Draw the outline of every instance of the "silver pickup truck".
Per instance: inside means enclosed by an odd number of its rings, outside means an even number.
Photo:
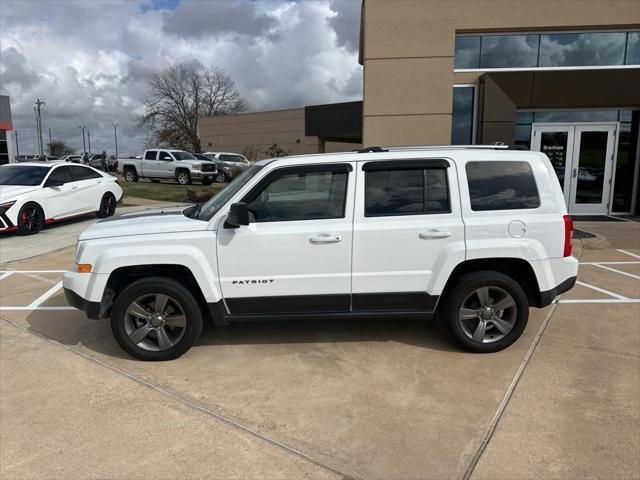
[[[163,179],[175,179],[180,185],[187,185],[197,180],[204,185],[210,185],[214,180],[217,174],[217,166],[215,162],[209,162],[198,160],[191,154],[185,151],[165,149],[147,149],[141,159],[118,159],[118,171],[123,174],[126,182],[136,182],[140,178],[149,178],[153,182],[157,182]]]

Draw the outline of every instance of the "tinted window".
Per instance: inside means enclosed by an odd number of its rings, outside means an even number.
[[[610,32],[606,33],[572,33],[541,35],[539,67],[573,66],[623,65],[624,59],[626,33],[622,32]]]
[[[76,181],[99,178],[102,176],[91,169],[80,166],[69,166],[73,180]]]
[[[478,68],[480,64],[480,43],[481,41],[479,36],[456,36],[455,43],[455,51],[454,68],[459,69],[469,69]]]
[[[256,222],[287,221],[321,219],[343,218],[345,214],[345,205],[348,175],[348,171],[333,171],[303,172],[296,173],[276,173],[276,177],[249,201],[249,209],[255,217]]]
[[[473,131],[474,91],[474,87],[454,87],[453,92],[452,118],[451,145],[469,145],[473,143]]]
[[[150,150],[146,152],[145,155],[144,159],[147,160],[156,160],[157,153],[158,152],[154,150]]]
[[[172,153],[176,160],[193,160],[196,158],[191,154],[187,152],[177,151]]]
[[[245,161],[244,157],[237,155],[220,155],[220,160],[230,162],[240,162],[244,163]]]
[[[475,211],[522,209],[536,208],[540,206],[540,201],[534,177],[529,164],[525,162],[488,162],[471,162],[466,165],[466,170],[470,195],[471,208]]]
[[[169,153],[165,151],[159,151],[158,160],[169,161],[173,161],[173,159]]]
[[[480,68],[494,68],[535,67],[537,63],[539,35],[495,35],[491,36],[483,36],[480,63]]]
[[[446,170],[442,168],[438,169],[396,169],[367,171],[365,175],[365,216],[369,217],[378,216],[411,215],[430,213],[444,213],[450,211]]]
[[[72,181],[69,171],[69,167],[65,166],[57,168],[53,170],[47,180],[47,182],[54,181],[62,182],[63,183],[67,183]]]
[[[7,165],[2,165],[0,168],[0,185],[15,185],[32,186],[39,185],[51,168],[48,166],[29,166]]]
[[[640,32],[629,32],[628,35],[626,57],[625,63],[628,65],[640,65]]]

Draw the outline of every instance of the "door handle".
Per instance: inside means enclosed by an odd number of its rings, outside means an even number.
[[[342,240],[342,236],[340,235],[328,234],[320,234],[309,239],[310,242],[315,244],[328,243],[336,243],[341,241]]]
[[[577,168],[573,168],[572,171],[572,177],[575,178],[576,178],[577,174]]]
[[[417,235],[421,239],[429,239],[446,238],[451,237],[452,233],[447,231],[431,230],[432,231],[422,232]]]
[[[78,188],[78,186],[76,185],[74,185],[70,187],[72,188],[70,189],[74,190]]]

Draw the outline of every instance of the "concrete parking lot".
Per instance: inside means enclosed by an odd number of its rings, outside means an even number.
[[[424,323],[408,319],[265,323],[206,329],[197,345],[180,359],[162,363],[136,362],[121,351],[112,338],[107,321],[91,321],[67,305],[60,288],[61,274],[73,263],[74,247],[70,246],[0,265],[0,477],[7,478],[356,478],[405,479],[638,478],[640,470],[640,222],[578,223],[578,228],[608,237],[598,250],[577,242],[574,252],[580,259],[579,285],[544,310],[532,309],[527,331],[515,345],[499,353],[478,356],[460,351],[447,339],[436,322]]]

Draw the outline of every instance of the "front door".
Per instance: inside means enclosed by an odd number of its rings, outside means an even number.
[[[606,215],[610,211],[609,206],[613,169],[617,124],[534,124],[532,131],[532,150],[540,151],[548,156],[555,170],[562,188],[569,213],[574,214]]]
[[[321,313],[343,313],[349,311],[351,299],[351,272],[353,201],[355,189],[353,164],[323,164],[278,168],[267,174],[242,200],[247,203],[251,216],[250,225],[237,228],[219,227],[217,238],[217,250],[220,285],[229,313],[239,315]]]

